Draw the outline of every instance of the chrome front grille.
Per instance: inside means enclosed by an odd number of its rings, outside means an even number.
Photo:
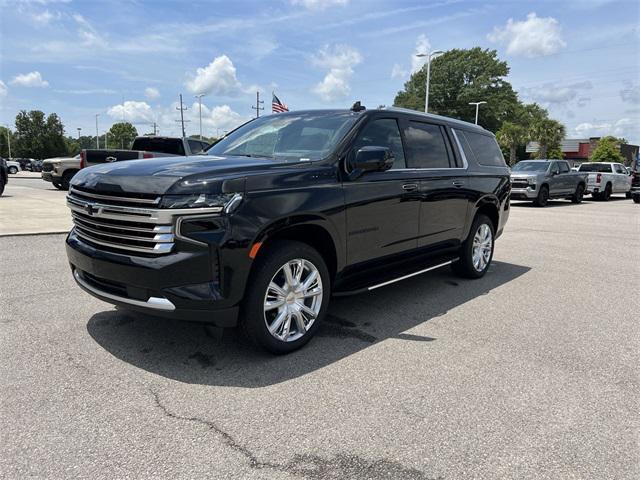
[[[67,196],[67,206],[71,209],[75,232],[81,239],[98,248],[123,253],[158,255],[170,253],[173,249],[176,237],[183,239],[175,229],[180,223],[180,217],[198,215],[218,215],[223,211],[224,207],[181,208],[183,209],[160,208],[161,196],[156,195],[124,193],[120,194],[108,194],[78,187],[72,186]],[[233,199],[228,203],[233,204]]]
[[[172,212],[158,209],[160,196],[109,195],[71,187],[67,199],[67,204],[72,211],[72,217],[76,234],[85,241],[98,247],[122,253],[127,252],[138,254],[160,255],[171,252],[174,246],[174,229]]]

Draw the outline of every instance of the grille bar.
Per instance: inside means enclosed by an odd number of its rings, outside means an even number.
[[[174,243],[161,243],[157,244],[153,247],[144,247],[128,245],[101,240],[99,240],[94,237],[80,231],[77,226],[74,230],[79,237],[90,242],[91,243],[116,249],[149,254],[162,254],[169,253],[172,249]]]
[[[124,196],[119,196],[100,194],[92,193],[77,189],[78,188],[70,187],[70,195],[78,197],[85,197],[91,199],[105,200],[120,203],[128,203],[146,205],[159,205],[161,197],[159,196],[152,198],[139,198]]]

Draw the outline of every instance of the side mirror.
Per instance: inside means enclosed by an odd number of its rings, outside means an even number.
[[[352,180],[357,178],[367,172],[380,171],[385,171],[391,168],[394,162],[395,157],[390,148],[375,146],[366,146],[359,149],[349,162],[350,172],[349,178]]]

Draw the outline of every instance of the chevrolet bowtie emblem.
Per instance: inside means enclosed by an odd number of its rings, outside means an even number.
[[[93,215],[94,211],[95,211],[92,205],[91,204],[87,204],[86,207],[87,214],[92,215]]]

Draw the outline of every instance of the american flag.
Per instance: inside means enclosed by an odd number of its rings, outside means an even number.
[[[289,110],[288,106],[280,101],[278,97],[273,93],[272,96],[272,113],[279,113],[288,112]]]

